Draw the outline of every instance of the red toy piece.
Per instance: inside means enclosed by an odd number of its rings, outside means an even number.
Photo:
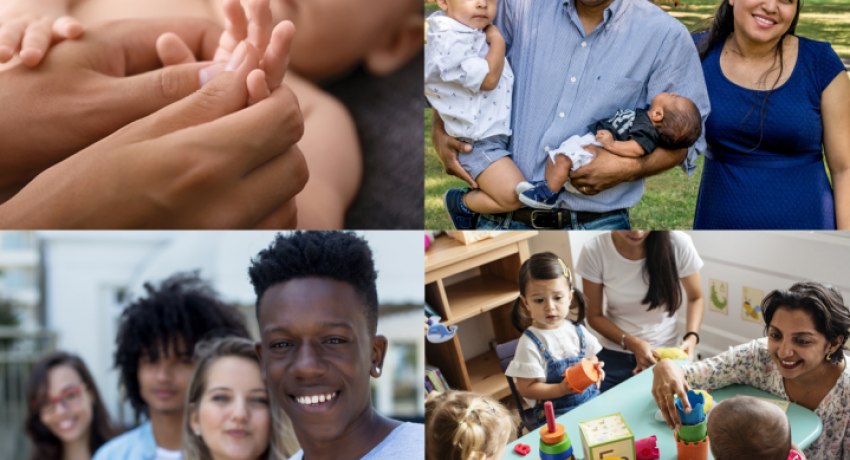
[[[658,460],[660,456],[659,450],[656,446],[656,436],[653,436],[639,440],[635,442],[636,460]]]
[[[556,426],[552,401],[548,401],[544,403],[545,416],[547,423],[548,431],[553,434],[556,430]]]
[[[519,454],[523,456],[524,456],[530,453],[531,449],[532,448],[528,445],[521,444],[517,444],[514,449],[515,453]]]

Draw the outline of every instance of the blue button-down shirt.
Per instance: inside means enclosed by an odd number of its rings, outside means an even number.
[[[709,113],[709,101],[698,53],[691,37],[683,24],[647,0],[614,0],[604,12],[604,20],[587,35],[576,10],[574,0],[500,0],[495,22],[505,38],[508,58],[515,74],[512,120],[513,134],[509,147],[515,162],[528,180],[542,180],[549,149],[555,149],[570,136],[587,132],[587,126],[596,121],[609,118],[619,109],[646,108],[657,93],[673,92],[691,99],[699,108],[704,123]],[[643,195],[643,179],[619,184],[594,196],[562,193],[560,206],[577,211],[605,212],[634,206]],[[703,135],[691,149],[681,166],[689,175],[693,172],[698,151],[704,151],[705,141]]]
[[[118,437],[111,440],[102,446],[94,455],[93,460],[151,460],[155,458],[157,445],[153,433],[151,423],[148,421],[136,428]]]

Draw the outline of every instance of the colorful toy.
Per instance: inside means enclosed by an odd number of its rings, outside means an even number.
[[[551,401],[544,402],[544,407],[547,424],[540,429],[540,441],[539,448],[541,460],[575,460],[571,441],[563,426],[555,422],[553,406]]]
[[[704,404],[703,409],[706,414],[710,412],[713,407],[713,398],[707,391],[703,390],[691,390],[696,393],[702,395],[704,400]],[[678,395],[673,396],[678,400]]]
[[[596,383],[599,379],[598,373],[595,367],[589,360],[582,358],[580,362],[569,368],[564,373],[564,379],[567,383],[574,393],[582,393],[591,385]]]
[[[619,460],[637,460],[635,439],[633,434],[621,414],[617,413],[596,419],[580,422],[579,426],[585,459],[600,459],[608,457],[613,457]]]
[[[458,326],[447,327],[439,322],[441,318],[438,316],[434,316],[427,321],[430,325],[427,330],[426,337],[427,340],[432,343],[443,343],[451,340],[454,336]]]
[[[522,443],[515,445],[514,452],[523,456],[524,456],[530,453],[531,449],[530,445],[520,444]]]
[[[679,348],[662,348],[654,350],[661,356],[655,360],[659,361],[665,358],[677,360],[684,360],[688,358],[688,354],[683,350]]]
[[[638,460],[658,460],[660,456],[659,450],[656,446],[657,439],[655,435],[642,439],[635,442],[636,458]]]
[[[676,410],[682,425],[674,434],[677,445],[678,460],[707,460],[709,451],[708,444],[709,440],[706,430],[706,419],[704,411],[705,403],[704,393],[698,393],[692,390],[686,394],[691,407],[691,414],[685,414],[682,403],[679,399],[675,399]]]

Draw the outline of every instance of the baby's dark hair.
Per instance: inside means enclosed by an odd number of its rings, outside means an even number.
[[[715,459],[720,460],[787,460],[791,447],[791,429],[787,418],[778,407],[766,401],[747,396],[735,396],[719,404],[710,411],[708,428],[709,446]]]
[[[695,103],[688,98],[684,97],[680,97],[681,105],[670,104],[665,110],[662,121],[657,128],[657,132],[659,137],[659,146],[666,149],[676,150],[689,147],[697,141],[702,133],[702,125],[701,114]]]
[[[577,310],[577,316],[576,323],[584,320],[586,312],[585,298],[581,292],[573,286],[571,274],[564,261],[552,252],[536,253],[523,263],[519,272],[519,284],[520,296],[515,302],[511,312],[511,322],[518,331],[524,331],[532,324],[532,320],[522,301],[522,297],[525,297],[525,290],[528,283],[532,280],[551,280],[566,276],[568,284],[574,293],[570,307],[570,311]]]
[[[426,400],[425,409],[426,456],[428,460],[481,460],[494,457],[502,446],[506,445],[516,425],[516,419],[509,410],[491,396],[464,391],[454,390],[430,397]]]
[[[359,294],[362,311],[366,319],[369,333],[374,335],[377,329],[378,305],[376,282],[377,276],[371,250],[367,241],[352,232],[328,231],[299,231],[287,235],[279,234],[268,248],[263,250],[253,259],[248,271],[256,296],[256,313],[259,320],[259,305],[264,293],[274,285],[295,279],[313,277],[324,278],[347,283]]]

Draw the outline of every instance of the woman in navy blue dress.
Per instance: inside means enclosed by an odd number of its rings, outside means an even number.
[[[723,0],[708,32],[694,35],[699,50],[711,104],[711,112],[706,122],[707,150],[693,229],[850,229],[850,84],[841,61],[828,43],[794,36],[800,10],[799,0]],[[823,162],[824,154],[832,179],[831,185]]]

